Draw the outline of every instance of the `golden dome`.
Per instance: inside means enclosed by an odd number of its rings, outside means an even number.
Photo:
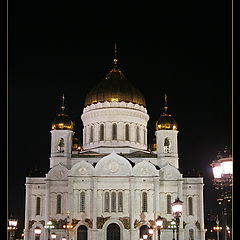
[[[99,102],[106,102],[104,101],[113,102],[119,102],[123,101],[126,102],[130,102],[141,105],[146,106],[145,101],[145,99],[141,92],[130,83],[126,78],[121,71],[117,66],[117,60],[115,56],[114,61],[114,66],[102,81],[87,94],[85,101],[85,106],[98,103]]]
[[[178,125],[174,118],[166,111],[168,110],[167,103],[167,97],[165,94],[165,101],[164,112],[159,118],[156,123],[156,130],[176,130],[178,129]]]
[[[73,130],[74,125],[72,120],[70,118],[65,112],[64,100],[64,96],[63,94],[62,101],[61,111],[53,121],[52,124],[52,130]]]

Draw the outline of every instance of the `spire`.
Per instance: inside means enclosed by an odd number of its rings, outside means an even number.
[[[66,99],[64,98],[64,94],[63,92],[62,99],[62,104],[61,107],[63,113],[65,109],[64,101]]]
[[[167,95],[165,93],[165,103],[164,110],[166,114],[168,109],[167,102]]]
[[[117,64],[117,60],[118,62],[117,57],[117,50],[116,41],[115,43],[115,47],[114,58],[113,62],[114,60],[114,65],[116,68]]]

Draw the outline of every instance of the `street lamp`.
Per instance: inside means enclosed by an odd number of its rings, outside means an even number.
[[[163,218],[161,216],[157,216],[159,217],[154,221],[156,222],[156,226],[158,233],[158,240],[160,240],[160,232],[163,225]]]
[[[40,240],[41,228],[37,227],[34,229],[35,236],[35,240]]]
[[[63,225],[63,227],[67,232],[67,240],[69,240],[69,232],[73,227],[74,226],[70,223],[69,212],[67,218],[65,218],[66,224]]]
[[[214,178],[213,183],[214,186],[217,191],[217,200],[218,202],[221,206],[222,222],[223,232],[223,240],[227,240],[227,235],[228,215],[228,202],[231,202],[232,192],[232,184],[233,164],[233,160],[227,148],[225,148],[223,153],[221,156],[220,152],[217,157],[217,160],[214,160],[211,165],[213,173]]]
[[[15,234],[15,230],[17,229],[17,225],[18,221],[14,219],[9,219],[8,222],[8,228],[7,228],[10,233],[10,240],[13,240],[13,238]]]
[[[176,226],[177,240],[179,240],[179,230],[180,218],[182,214],[183,203],[177,196],[177,199],[171,204],[173,215],[173,216],[176,220]]]
[[[52,223],[52,221],[48,221],[46,225],[45,224],[44,228],[48,229],[48,239],[50,240],[50,233],[51,229],[55,228],[54,227]]]
[[[167,227],[173,230],[173,240],[175,240],[175,234],[176,224],[175,220],[173,220],[169,223],[171,224]]]

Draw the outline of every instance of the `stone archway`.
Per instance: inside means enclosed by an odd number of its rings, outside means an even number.
[[[87,240],[88,238],[88,230],[86,226],[84,225],[80,225],[77,230],[77,240]]]
[[[112,223],[108,225],[107,230],[107,240],[120,240],[120,229],[119,225],[115,223]]]

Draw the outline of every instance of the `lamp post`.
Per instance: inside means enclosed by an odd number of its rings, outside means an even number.
[[[175,234],[176,224],[175,220],[173,220],[169,223],[171,224],[167,227],[173,230],[173,240],[175,240]]]
[[[217,191],[217,200],[219,204],[220,206],[221,204],[222,223],[223,233],[223,240],[227,240],[227,236],[228,214],[228,203],[231,202],[232,192],[232,181],[233,165],[233,161],[231,156],[229,153],[227,148],[225,147],[223,154],[218,153],[217,159],[212,162],[211,167],[212,165],[213,177],[214,175],[213,184],[214,186]],[[231,222],[230,225],[231,227]]]
[[[182,214],[182,211],[183,203],[177,196],[177,199],[171,204],[173,215],[176,221],[176,226],[177,240],[179,240],[179,230],[180,218]]]
[[[54,227],[52,223],[52,221],[48,221],[46,225],[43,227],[48,230],[48,239],[50,240],[50,233],[51,229],[55,228]]]
[[[13,238],[15,234],[15,230],[17,229],[17,225],[18,221],[14,219],[9,219],[8,222],[8,228],[7,228],[10,233],[10,240],[13,240]]]
[[[40,240],[41,228],[37,227],[34,229],[35,236],[35,240]]]
[[[219,224],[218,214],[216,220],[217,227],[216,232],[217,230],[217,240],[219,240],[219,229],[220,231]]]
[[[67,240],[69,240],[69,232],[73,227],[73,226],[70,222],[70,221],[69,212],[67,218],[65,218],[66,224],[63,225],[63,228],[66,230],[67,234]]]
[[[159,217],[154,221],[156,222],[156,226],[158,234],[158,240],[160,240],[160,233],[162,232],[160,232],[163,225],[163,218],[161,216],[157,216]]]

